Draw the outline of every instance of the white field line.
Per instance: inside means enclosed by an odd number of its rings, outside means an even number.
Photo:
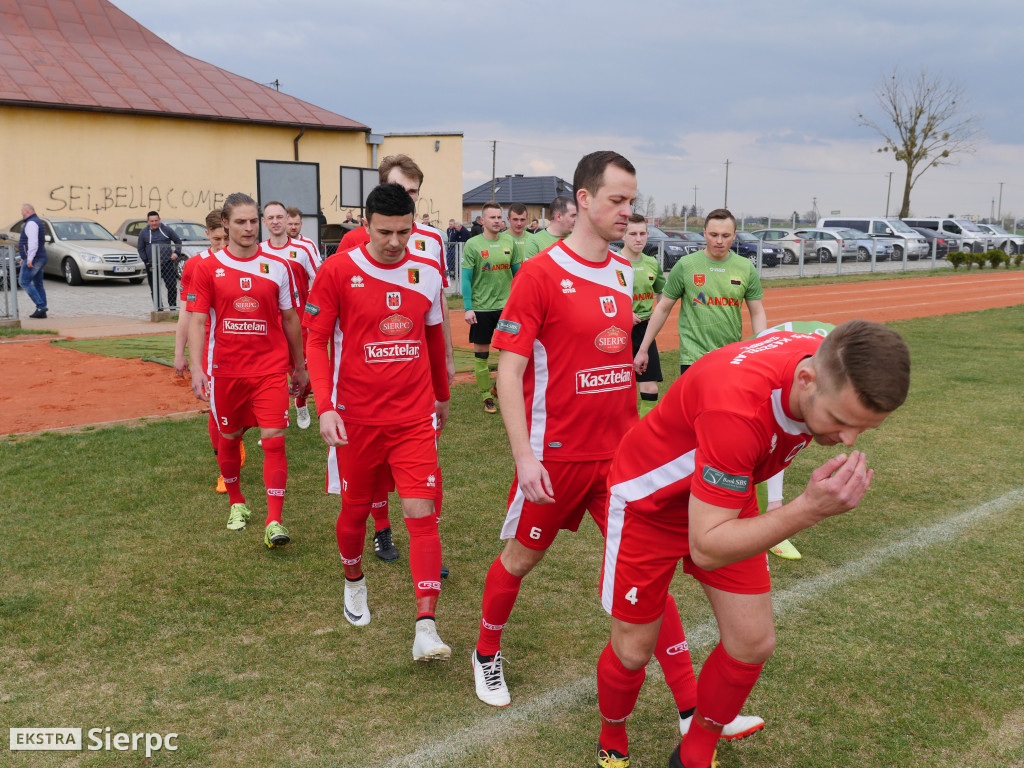
[[[425,743],[412,753],[396,757],[386,764],[388,768],[418,767],[424,765],[453,765],[473,751],[511,739],[519,727],[548,721],[553,713],[573,708],[595,695],[595,676],[589,675],[562,685],[528,701],[516,701],[508,709],[490,710],[476,718],[472,724]],[[828,590],[865,575],[884,564],[905,559],[920,550],[949,541],[979,521],[1024,506],[1024,485],[957,516],[933,525],[916,529],[900,540],[869,553],[863,557],[781,592],[773,593],[773,604],[776,615],[796,608],[817,598]],[[708,621],[686,631],[691,650],[707,652],[719,638],[715,621]],[[662,677],[656,664],[648,667],[647,684]],[[471,662],[467,654],[465,659],[453,659],[453,663],[464,663],[468,674]],[[595,712],[595,733],[597,728],[597,717]]]

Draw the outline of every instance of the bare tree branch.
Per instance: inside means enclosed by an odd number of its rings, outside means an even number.
[[[903,77],[896,67],[893,72],[881,82],[875,94],[886,120],[881,124],[859,113],[856,119],[858,124],[875,130],[885,142],[878,152],[892,152],[895,159],[907,166],[900,218],[909,215],[911,190],[922,174],[931,167],[957,164],[957,155],[973,153],[980,135],[978,118],[966,112],[966,93],[958,82],[930,74],[923,68],[915,78]]]

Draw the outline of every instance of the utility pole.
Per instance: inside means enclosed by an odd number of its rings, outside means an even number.
[[[812,209],[815,226],[819,217],[818,212],[817,205],[817,201],[816,197],[812,197]]]
[[[496,188],[496,140],[492,140],[492,169],[491,192],[491,200],[495,200]]]
[[[995,198],[993,197],[991,201],[990,211],[990,215],[989,219],[990,223],[994,222],[995,210]]]
[[[1002,198],[1002,194],[1004,182],[999,182],[999,199],[998,212],[998,216],[1000,223],[1001,227],[1002,216],[1001,211]]]
[[[693,212],[693,216],[696,217],[697,215],[697,194],[698,186],[694,184],[693,190],[694,188],[694,197]],[[687,229],[684,225],[684,231]]]
[[[890,171],[888,174],[888,186],[886,207],[886,211],[885,215],[887,219],[889,215],[889,210],[891,194],[891,184],[893,172]]]
[[[728,207],[728,184],[729,168],[730,162],[728,158],[725,162],[725,190],[723,207],[726,208]]]

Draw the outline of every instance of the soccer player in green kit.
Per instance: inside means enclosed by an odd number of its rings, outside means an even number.
[[[570,196],[562,195],[555,198],[550,205],[551,220],[547,228],[534,233],[528,240],[522,255],[522,262],[545,250],[555,243],[569,235],[573,231],[577,215],[577,208],[574,200]]]
[[[669,316],[676,301],[683,299],[679,315],[680,369],[681,374],[703,354],[741,340],[742,325],[741,306],[746,301],[754,336],[759,334],[767,328],[766,314],[762,302],[763,292],[758,274],[749,260],[729,250],[736,236],[736,219],[727,209],[716,209],[708,214],[705,224],[706,249],[684,256],[671,270],[663,292],[665,299],[659,302],[653,311],[635,359],[635,370],[642,374],[648,366],[648,350]]]
[[[508,216],[508,220],[509,226],[506,232],[512,239],[518,250],[525,251],[526,246],[532,235],[527,231],[526,226],[528,218],[528,208],[522,203],[514,203],[509,207]]]
[[[484,412],[492,414],[497,413],[488,360],[491,340],[504,306],[508,299],[513,275],[513,257],[517,250],[510,235],[501,232],[502,210],[498,203],[493,201],[483,204],[482,213],[484,231],[465,243],[462,261],[462,284],[466,323],[470,324],[469,340],[474,346],[474,373],[483,401]]]
[[[648,239],[648,228],[646,220],[642,215],[635,213],[629,217],[621,252],[632,263],[634,272],[633,289],[633,314],[632,345],[635,356],[644,337],[654,306],[660,299],[665,280],[661,267],[656,258],[643,253]],[[652,341],[648,353],[649,363],[644,373],[636,375],[640,394],[639,414],[641,418],[656,405],[659,394],[658,383],[663,380],[656,341]]]

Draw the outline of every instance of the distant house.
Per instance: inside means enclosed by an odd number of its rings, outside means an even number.
[[[490,181],[468,191],[463,194],[463,220],[470,223],[480,212],[483,204],[493,199],[500,203],[506,209],[512,203],[522,203],[527,206],[530,218],[545,219],[551,202],[556,196],[563,195],[574,196],[573,185],[558,176],[538,176],[528,177],[521,174],[503,176],[496,179],[492,199],[492,189]]]

